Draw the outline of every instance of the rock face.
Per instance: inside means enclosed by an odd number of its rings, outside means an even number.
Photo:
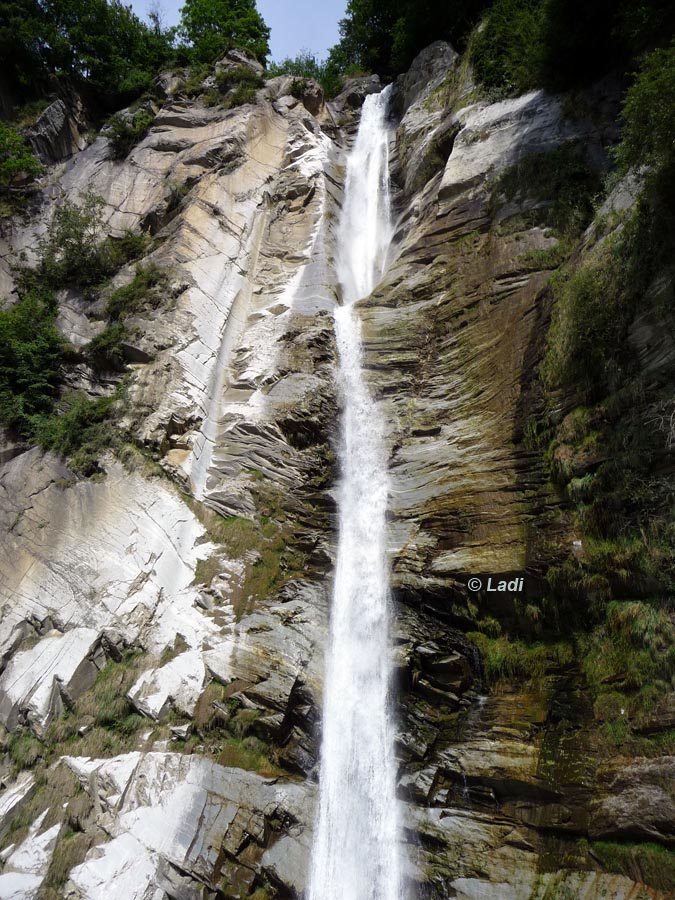
[[[83,133],[86,129],[86,121],[80,99],[75,97],[69,104],[59,97],[41,113],[37,121],[28,134],[28,138],[35,152],[43,163],[51,164],[63,161],[84,148],[87,144]]]
[[[11,254],[32,250],[49,225],[56,200],[92,190],[103,198],[107,231],[142,230],[154,238],[146,258],[168,274],[165,303],[137,319],[124,416],[135,452],[102,459],[103,478],[78,479],[62,459],[9,441],[0,448],[0,720],[3,726],[0,896],[88,898],[302,898],[306,885],[315,803],[323,664],[334,535],[334,451],[338,440],[332,312],[338,296],[333,260],[345,154],[365,95],[381,88],[377,76],[352,80],[330,105],[311,84],[300,101],[291,95],[292,78],[271,78],[250,103],[230,109],[183,96],[177,73],[161,79],[166,97],[147,135],[124,160],[114,160],[105,131],[78,153],[54,109],[39,129],[49,139],[54,187],[33,220],[10,228],[0,249],[2,288],[12,289]],[[464,633],[488,615],[507,621],[538,594],[550,558],[574,540],[534,458],[522,443],[528,386],[548,322],[546,251],[556,242],[542,227],[500,227],[520,209],[494,209],[491,190],[500,171],[529,155],[577,141],[601,165],[612,119],[567,120],[564,100],[536,93],[508,101],[467,105],[472,88],[452,47],[438,42],[423,52],[394,90],[393,174],[399,219],[392,263],[381,285],[361,304],[368,375],[390,429],[392,579],[396,602],[395,657],[400,799],[403,805],[405,872],[414,897],[510,900],[673,898],[673,894],[604,867],[592,842],[650,842],[670,848],[675,832],[673,757],[603,765],[590,725],[592,716],[572,664],[488,696],[480,654]],[[73,295],[62,297],[58,325],[74,345],[83,346],[102,328],[101,305]],[[468,592],[469,576],[524,578],[524,597]],[[232,52],[219,67],[256,67],[246,55]],[[92,392],[110,390],[89,372],[79,373]],[[114,287],[130,283],[133,266],[116,274]],[[612,107],[600,86],[598,108]]]

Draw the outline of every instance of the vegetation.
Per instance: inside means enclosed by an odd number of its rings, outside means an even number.
[[[244,65],[232,68],[224,68],[216,70],[216,83],[220,94],[227,94],[225,105],[230,108],[254,101],[257,90],[264,86],[264,80],[250,67]]]
[[[47,292],[65,288],[75,287],[86,292],[100,284],[126,263],[141,255],[148,243],[145,236],[129,231],[121,239],[103,238],[103,198],[91,192],[82,195],[77,203],[66,198],[56,205],[48,231],[37,243],[38,262],[35,268],[19,267],[16,272],[21,295],[35,290],[42,295]]]
[[[146,244],[143,236],[131,233],[118,240],[102,239],[102,200],[89,193],[77,205],[67,200],[57,206],[48,232],[38,243],[38,261],[36,267],[20,266],[15,271],[20,299],[10,307],[0,311],[0,422],[18,436],[69,457],[73,469],[85,475],[97,473],[100,454],[120,444],[122,437],[114,423],[121,404],[121,388],[115,395],[94,399],[76,392],[62,393],[66,368],[79,357],[63,339],[55,326],[57,312],[56,289],[77,287],[89,297],[98,284],[131,258],[141,253]],[[85,355],[95,366],[119,370],[123,368],[122,344],[129,334],[122,322],[115,322],[86,348]],[[121,318],[126,307],[141,305],[162,278],[157,267],[139,268],[125,295],[112,295],[113,308]]]
[[[340,22],[341,41],[330,51],[327,65],[338,73],[345,73],[352,67],[390,77],[406,69],[416,54],[433,41],[440,39],[450,40],[456,47],[462,49],[469,33],[487,4],[485,0],[387,0],[348,0],[345,18]]]
[[[54,325],[55,313],[53,303],[47,303],[32,293],[7,310],[0,310],[0,422],[24,437],[31,437],[34,433],[38,418],[50,412],[57,397],[62,375],[62,365],[66,348],[65,343]]]
[[[531,224],[544,226],[554,230],[560,236],[578,236],[593,218],[595,197],[600,193],[602,185],[599,173],[586,161],[582,147],[571,141],[549,152],[528,155],[506,170],[498,179],[493,189],[493,203],[501,194],[509,201],[517,198],[521,203],[528,199],[537,202],[530,215]]]
[[[114,158],[125,158],[132,148],[143,139],[151,126],[154,118],[151,112],[145,109],[141,109],[129,116],[119,113],[112,116],[108,123],[110,128],[112,149]]]
[[[270,65],[268,72],[270,77],[281,75],[291,75],[295,77],[291,91],[294,96],[301,96],[305,81],[310,79],[320,83],[326,97],[331,98],[337,95],[341,89],[343,80],[342,73],[334,58],[323,61],[319,60],[314,54],[307,50],[303,50],[293,58],[287,57],[277,63]]]
[[[191,61],[195,63],[212,63],[230,49],[236,47],[247,50],[264,64],[269,53],[268,41],[270,32],[256,8],[255,0],[186,0],[181,10],[180,34],[189,47]]]
[[[148,25],[141,21],[128,6],[117,0],[4,0],[0,5],[0,52],[10,93],[17,102],[33,101],[49,91],[51,79],[55,76],[70,83],[105,109],[113,109],[131,101],[150,88],[158,70],[172,59],[173,30],[163,30],[157,17]]]
[[[616,153],[620,175],[633,167],[642,170],[639,198],[631,211],[595,219],[595,246],[564,264],[552,278],[553,314],[540,374],[547,411],[529,437],[531,446],[540,448],[551,479],[569,507],[573,529],[579,537],[577,551],[549,570],[549,607],[574,638],[577,658],[589,690],[599,728],[611,747],[633,748],[645,753],[672,746],[672,734],[641,737],[643,725],[653,720],[662,698],[675,686],[675,634],[672,599],[675,592],[675,528],[672,517],[675,481],[669,456],[675,446],[675,404],[672,399],[672,364],[661,364],[646,375],[630,334],[637,317],[671,332],[675,325],[672,303],[672,247],[675,242],[675,131],[675,92],[672,88],[675,49],[672,45],[647,55],[628,92],[623,112],[624,134]],[[590,206],[570,204],[584,213],[569,232],[563,221],[557,226],[569,242],[587,222]],[[544,184],[531,190],[534,197],[547,195]],[[521,180],[536,184],[534,170]],[[516,187],[511,189],[517,197],[528,190]]]
[[[592,856],[608,871],[623,875],[662,891],[669,891],[675,883],[675,851],[655,843],[624,843],[603,841],[591,843],[590,848]]]
[[[122,436],[115,423],[123,394],[119,389],[115,395],[94,399],[85,394],[75,392],[65,395],[47,416],[38,417],[34,420],[32,438],[46,449],[52,450],[69,458],[70,468],[84,476],[88,476],[100,471],[99,462],[101,454],[108,450],[113,450],[121,444]]]
[[[637,6],[630,0],[590,0],[495,0],[486,11],[483,28],[471,39],[470,54],[476,73],[485,86],[511,95],[542,86],[554,91],[571,89],[587,84],[613,68],[629,71],[637,55],[644,50],[660,43],[675,31],[675,9],[665,0],[645,0]]]
[[[163,296],[163,290],[168,286],[168,278],[165,270],[153,262],[137,265],[133,279],[126,285],[117,289],[110,295],[106,307],[106,314],[109,320],[116,322],[124,320],[128,316],[137,314],[149,307],[154,308],[160,303]]]
[[[24,139],[14,128],[4,122],[0,121],[0,194],[5,194],[21,179],[31,180],[39,175],[43,168],[39,161],[31,152]]]
[[[466,635],[479,649],[483,662],[486,679],[489,684],[497,684],[501,681],[509,681],[534,680],[543,676],[549,668],[570,663],[573,657],[571,646],[565,643],[547,644],[542,642],[530,644],[520,640],[513,640],[505,635],[492,637],[480,632],[473,632]]]

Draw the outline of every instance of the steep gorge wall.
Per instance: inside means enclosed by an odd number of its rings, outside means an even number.
[[[25,883],[25,896],[293,897],[302,895],[311,843],[324,640],[334,540],[333,499],[337,407],[331,311],[338,297],[331,261],[346,150],[357,114],[359,92],[378,88],[373,80],[353,83],[329,108],[291,96],[292,79],[278,77],[257,93],[256,103],[228,111],[173,94],[156,111],[150,134],[122,161],[113,161],[106,135],[51,171],[50,197],[33,220],[8,232],[2,259],[31,246],[48,225],[54,199],[92,189],[103,197],[109,231],[141,227],[156,239],[149,257],[171,275],[166,304],[135,323],[137,362],[129,365],[127,423],[137,447],[134,466],[106,458],[104,479],[76,479],[61,460],[30,449],[0,467],[2,496],[0,709],[5,735],[2,884]],[[501,103],[472,102],[470,76],[448,45],[435,44],[397,84],[395,170],[399,216],[394,260],[383,282],[361,307],[369,378],[389,424],[392,481],[391,542],[396,621],[401,796],[405,804],[407,876],[419,896],[433,898],[670,897],[674,894],[606,870],[587,848],[589,838],[625,838],[671,844],[675,809],[672,757],[614,761],[604,768],[583,683],[574,667],[551,666],[531,681],[488,694],[477,649],[464,635],[488,619],[523,626],[522,601],[535,606],[544,594],[546,567],[571,551],[576,537],[543,469],[540,454],[523,443],[527,420],[538,403],[534,378],[550,316],[548,254],[557,241],[544,226],[513,225],[519,203],[494,208],[493,189],[496,177],[519,159],[579,140],[600,164],[615,128],[616,98],[599,90],[593,117],[567,119],[564,100],[537,93]],[[71,340],[84,342],[103,327],[99,307],[72,293],[61,297],[61,319]],[[526,597],[470,594],[467,578],[488,575],[525,578]],[[118,704],[121,713],[101,716],[100,707]]]

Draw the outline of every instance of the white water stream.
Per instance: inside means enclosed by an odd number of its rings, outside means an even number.
[[[390,614],[389,578],[386,550],[386,515],[388,492],[387,456],[380,413],[369,392],[363,376],[360,319],[352,304],[370,293],[383,276],[392,235],[389,199],[387,105],[389,89],[366,98],[356,140],[348,159],[344,201],[338,233],[337,270],[343,293],[343,306],[336,310],[335,321],[343,410],[339,507],[339,538],[325,677],[319,811],[310,874],[309,900],[401,900],[398,848],[399,831],[395,784],[395,760],[389,695],[391,677],[389,624]]]

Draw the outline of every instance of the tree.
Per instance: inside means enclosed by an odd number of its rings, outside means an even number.
[[[250,51],[264,65],[269,52],[268,42],[270,30],[257,10],[254,0],[187,0],[181,11],[180,35],[191,45],[193,60],[199,63],[212,63],[229,49],[236,47]]]
[[[21,176],[32,178],[39,174],[43,167],[27,146],[23,137],[14,129],[0,120],[0,192],[6,194],[14,181]]]

